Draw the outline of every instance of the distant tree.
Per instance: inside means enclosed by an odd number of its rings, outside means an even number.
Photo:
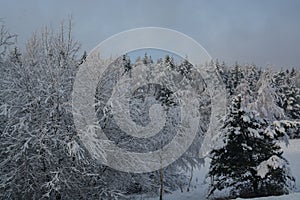
[[[174,61],[173,58],[172,58],[168,55],[166,55],[165,58],[164,63],[167,68],[174,69],[175,67]]]
[[[288,88],[287,81],[286,83],[287,76],[285,71],[281,70],[281,71],[275,73],[272,78],[273,78],[272,83],[273,81],[273,88],[275,88],[276,92],[276,93],[278,96],[279,97],[277,103],[281,108],[284,108],[285,100],[286,99],[285,94],[285,89]]]
[[[244,76],[243,75],[242,67],[236,62],[234,66],[232,67],[227,67],[224,62],[221,66],[217,62],[217,70],[219,70],[219,72],[226,86],[228,92],[230,96],[232,96],[236,94],[236,88],[238,87],[242,80]]]
[[[266,119],[270,122],[272,122],[276,120],[284,119],[285,118],[285,114],[283,109],[278,105],[279,100],[280,102],[280,96],[276,93],[277,89],[272,80],[273,73],[271,69],[266,69],[262,74],[260,79],[258,80],[256,84],[258,88],[257,95],[258,96],[254,97],[254,101],[247,105],[250,109],[256,110],[260,115],[261,117]]]
[[[242,71],[241,67],[238,63],[237,61],[232,69],[232,86],[233,90],[235,90],[241,82],[241,81],[244,77],[244,75]]]
[[[143,64],[147,65],[152,64],[153,64],[153,61],[151,55],[149,57],[146,52],[144,55],[143,62]]]
[[[299,120],[300,120],[300,88],[296,85],[297,77],[297,72],[293,68],[291,72],[287,74],[286,85],[286,87],[283,87],[283,88],[285,95],[283,106],[286,112],[286,114],[290,119]]]
[[[157,59],[157,64],[162,64],[163,63],[163,59],[162,58],[158,58],[160,59]]]
[[[145,53],[143,59],[143,64],[147,65],[148,63],[148,57],[147,53]]]
[[[122,63],[124,70],[124,74],[127,73],[128,73],[131,78],[131,72],[132,68],[131,63],[129,56],[125,55],[123,55],[122,62]]]
[[[177,68],[177,69],[182,75],[186,76],[190,73],[193,66],[188,60],[187,56],[180,64]]]
[[[290,120],[295,122],[299,122],[300,120],[300,90],[298,82],[299,82],[299,75],[300,73],[294,69],[292,69],[291,72],[282,70],[274,74],[272,81],[272,85],[278,97],[277,100],[277,105],[281,107],[283,109],[285,116],[285,120]],[[300,137],[299,133],[300,131],[300,127],[298,124],[298,126],[290,128],[288,132],[288,133],[291,138]]]
[[[255,64],[250,64],[252,65],[245,65],[244,68],[244,78],[249,84],[250,90],[253,92],[251,93],[256,93],[258,88],[257,87],[257,83],[260,78],[262,72],[257,67]]]

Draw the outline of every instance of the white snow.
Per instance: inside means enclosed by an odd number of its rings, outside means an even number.
[[[283,156],[287,159],[290,165],[289,165],[292,174],[296,180],[296,192],[299,192],[300,194],[300,139],[292,139],[294,140],[289,140],[289,144],[287,147],[283,141],[281,144],[280,144],[284,152]],[[299,197],[298,199],[300,199]]]
[[[244,122],[250,122],[250,118],[246,115],[243,115],[242,117]]]
[[[253,129],[249,127],[248,128],[249,132],[253,134],[254,137],[259,138],[261,137],[258,131],[258,130]]]
[[[257,173],[260,177],[264,178],[269,171],[269,167],[273,169],[281,168],[285,165],[284,161],[280,158],[278,156],[274,155],[275,156],[271,156],[267,161],[263,161],[257,168]]]
[[[250,198],[253,200],[299,200],[300,198],[300,193],[293,193],[293,194],[278,196],[263,197],[259,198]],[[240,199],[242,198],[238,198],[236,199]]]
[[[244,143],[243,143],[241,144],[244,150],[250,150],[251,152],[252,149],[253,148]]]

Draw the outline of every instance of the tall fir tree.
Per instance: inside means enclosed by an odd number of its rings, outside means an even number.
[[[274,135],[267,131],[266,132],[267,122],[257,116],[255,112],[241,108],[241,96],[239,95],[234,99],[229,113],[226,118],[221,135],[222,140],[220,146],[211,152],[212,159],[208,174],[212,177],[212,184],[209,193],[209,197],[213,196],[218,189],[220,191],[225,189],[229,192],[228,197],[253,197],[273,195],[279,195],[288,193],[294,178],[290,175],[287,162],[282,156],[282,150],[276,143]]]

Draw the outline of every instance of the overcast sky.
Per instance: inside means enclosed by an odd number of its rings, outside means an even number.
[[[214,58],[218,58],[229,63],[236,61],[243,63],[255,63],[261,66],[272,64],[278,67],[300,67],[300,1],[296,0],[214,0],[200,1],[192,0],[178,1],[172,0],[168,1],[158,0],[97,0],[85,0],[80,1],[68,0],[0,0],[0,16],[11,32],[19,35],[18,44],[23,45],[33,32],[40,29],[46,24],[56,28],[62,19],[67,19],[71,14],[74,21],[74,36],[82,45],[83,49],[89,51],[100,42],[112,35],[128,29],[147,26],[155,26],[173,29],[186,34],[198,41],[210,54]]]

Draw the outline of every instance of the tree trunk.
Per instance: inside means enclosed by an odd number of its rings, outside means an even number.
[[[160,195],[159,200],[160,200],[164,199],[162,198],[163,194],[163,174],[162,163],[162,159],[161,161],[160,176]]]
[[[191,170],[191,174],[188,185],[187,190],[187,192],[190,192],[190,187],[193,176],[193,167]]]

